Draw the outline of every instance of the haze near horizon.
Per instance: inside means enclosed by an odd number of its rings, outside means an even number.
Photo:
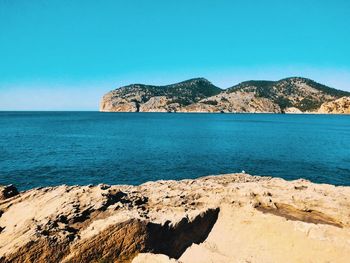
[[[105,1],[101,3],[94,1],[19,1],[14,2],[1,0],[0,8],[0,110],[97,110],[99,100],[104,93],[117,87],[133,83],[140,83],[160,85],[169,84],[196,77],[205,77],[221,88],[227,88],[245,80],[259,79],[274,80],[294,76],[306,77],[334,88],[350,91],[350,18],[350,2],[344,0],[328,1],[279,1],[275,0],[261,1],[159,1]]]

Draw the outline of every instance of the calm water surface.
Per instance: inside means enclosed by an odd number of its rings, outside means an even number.
[[[262,114],[177,114],[155,113],[110,113],[88,112],[0,112],[0,184],[14,184],[22,190],[40,186],[67,184],[96,184],[101,182],[111,184],[138,184],[151,180],[193,178],[206,175],[239,172],[244,170],[248,173],[258,175],[271,175],[287,179],[306,178],[315,182],[329,183],[339,185],[350,185],[350,116],[328,115],[284,115]]]

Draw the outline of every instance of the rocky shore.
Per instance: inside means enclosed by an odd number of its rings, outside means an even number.
[[[287,181],[277,178],[252,176],[245,174],[230,174],[205,177],[193,180],[148,182],[139,186],[117,185],[60,186],[40,188],[19,192],[12,186],[0,188],[0,262],[185,262],[349,262],[350,240],[350,187],[345,187],[321,184],[315,184],[305,180]]]

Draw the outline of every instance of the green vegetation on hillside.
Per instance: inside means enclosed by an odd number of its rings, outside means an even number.
[[[311,111],[319,108],[322,103],[345,96],[350,96],[350,92],[343,91],[332,88],[316,82],[310,79],[298,77],[292,77],[276,81],[254,80],[243,82],[224,91],[229,93],[236,92],[247,92],[254,93],[254,96],[268,99],[278,105],[283,110],[289,107],[295,107],[303,111]],[[177,103],[181,106],[186,106],[197,102],[201,100],[221,93],[223,90],[214,85],[204,78],[195,78],[178,83],[164,86],[159,86],[139,84],[134,84],[120,88],[114,91],[116,97],[129,98],[134,97],[133,101],[138,104],[147,102],[151,97],[160,96],[165,96],[168,100],[167,104]],[[204,104],[217,105],[218,101],[214,98],[203,102]],[[226,98],[222,96],[221,101],[225,103]]]
[[[288,78],[277,81],[247,81],[239,84],[228,89],[229,92],[243,91],[246,92],[253,92],[257,95],[255,96],[269,99],[280,106],[282,110],[288,107],[296,107],[303,111],[310,111],[319,108],[322,103],[326,101],[324,96],[330,96],[335,98],[339,98],[343,96],[350,96],[350,92],[343,91],[328,87],[306,78],[296,77]],[[322,93],[316,94],[308,93],[298,86],[301,83],[319,91]],[[305,97],[300,101],[294,102],[291,98],[295,96]]]
[[[140,93],[142,94],[140,102],[145,102],[152,97],[157,96],[165,96],[170,99],[171,99],[173,103],[178,103],[182,106],[186,106],[196,102],[207,97],[219,94],[222,90],[211,83],[207,80],[202,78],[197,78],[170,85],[164,86],[156,86],[139,84],[135,84],[123,87],[119,89],[119,93],[121,96],[125,96],[131,93]]]
[[[345,96],[350,96],[350,92],[340,90],[332,88],[316,82],[312,80],[308,79],[304,79],[306,80],[306,84],[329,95],[331,95],[339,98]]]

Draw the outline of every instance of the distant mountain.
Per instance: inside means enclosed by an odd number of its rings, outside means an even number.
[[[337,100],[342,97],[350,96],[350,92],[343,91],[328,87],[306,78],[295,77],[274,81],[246,81],[225,90],[218,88],[206,79],[202,78],[191,79],[180,83],[164,86],[155,86],[139,84],[135,84],[119,88],[106,94],[102,99],[100,105],[100,111],[127,112],[253,112],[260,113],[264,112],[279,113],[287,113],[318,112],[322,104]]]
[[[127,112],[150,111],[160,112],[177,111],[181,108],[199,101],[204,98],[219,94],[222,90],[203,78],[197,78],[166,86],[156,86],[140,84],[134,84],[122,87],[106,94],[103,98],[100,104],[100,111],[123,111]]]
[[[277,104],[283,110],[289,107],[294,107],[299,109],[302,111],[312,111],[318,109],[322,103],[344,96],[350,96],[349,92],[334,89],[318,83],[309,79],[297,77],[291,77],[293,78],[288,78],[277,81],[249,81],[241,83],[229,89],[228,92],[235,92],[239,91],[244,92],[254,92],[257,97],[266,98]]]

